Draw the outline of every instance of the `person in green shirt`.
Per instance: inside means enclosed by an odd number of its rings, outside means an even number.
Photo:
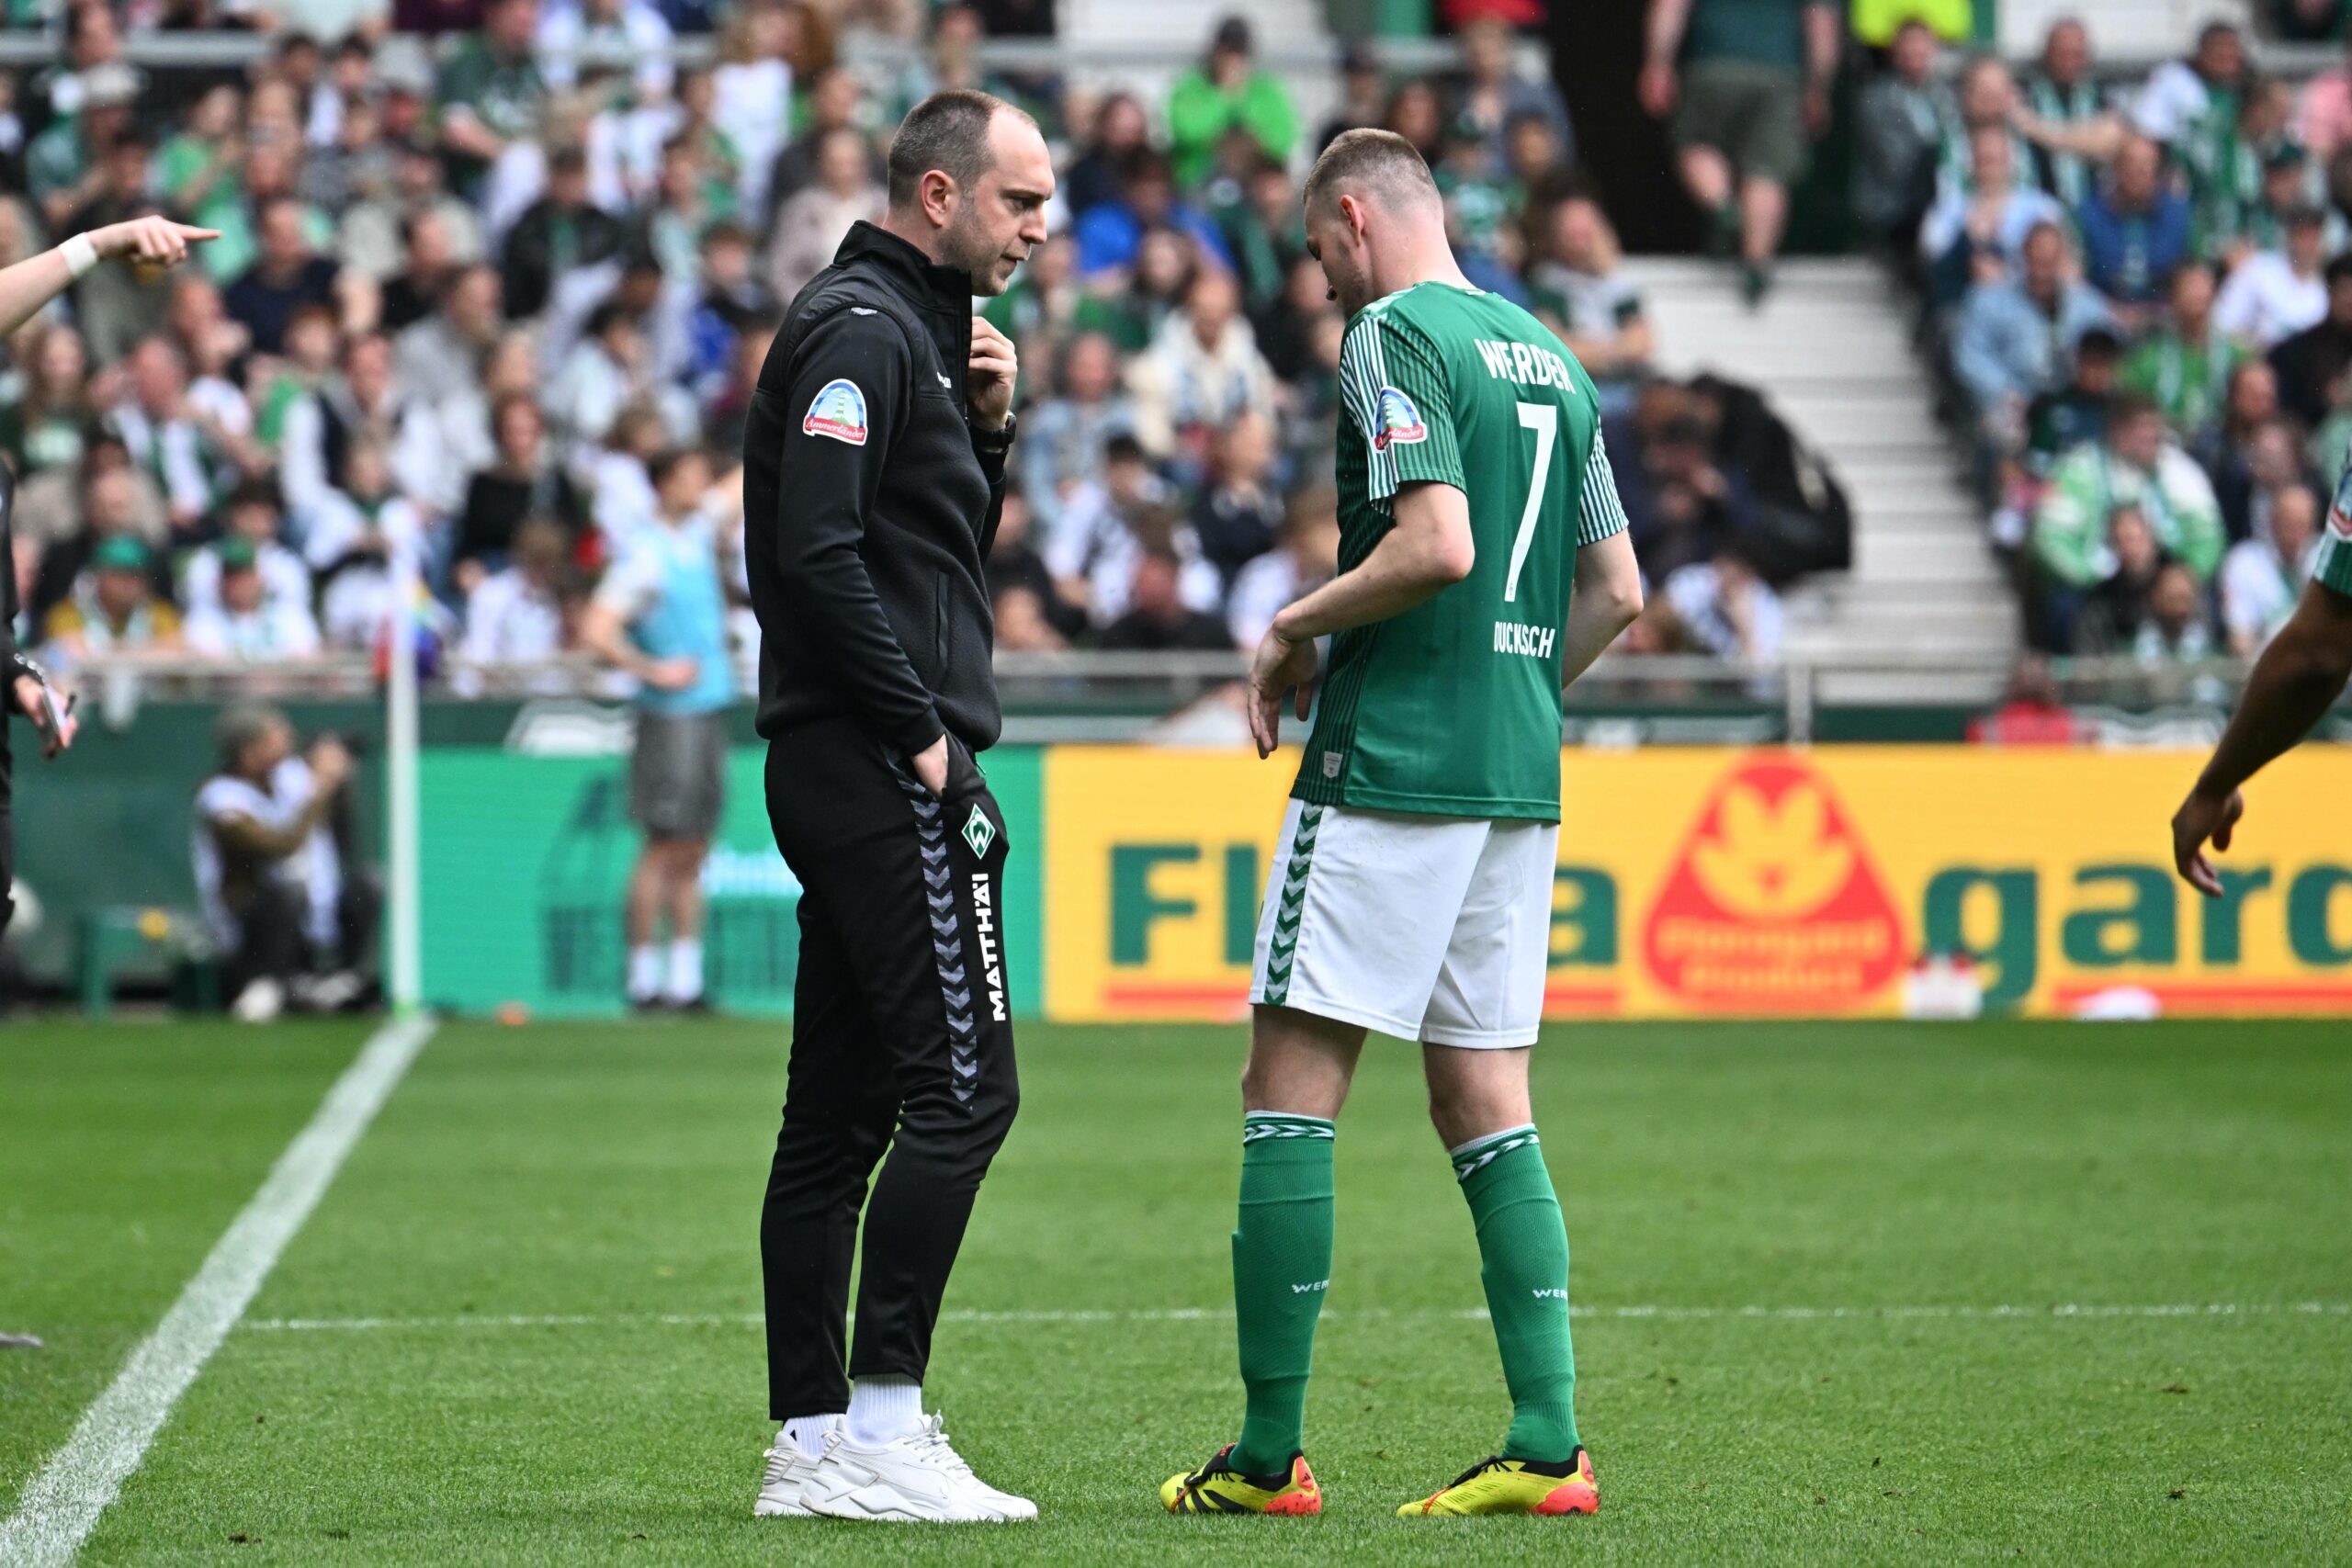
[[[185,127],[165,140],[156,153],[153,175],[158,193],[174,209],[196,224],[227,232],[243,225],[245,144],[238,133],[243,104],[238,88],[222,83],[206,90],[190,110]],[[209,246],[198,257],[217,282],[233,279],[252,260],[250,235],[243,244]]]
[[[2108,519],[2118,507],[2133,507],[2145,517],[2162,547],[2189,569],[2202,583],[2212,580],[2226,541],[2221,510],[2209,479],[2192,458],[2168,440],[2163,412],[2148,399],[2125,394],[2117,399],[2104,440],[2080,446],[2059,460],[2034,516],[2030,545],[2034,564],[2051,587],[2063,620],[2068,603],[2111,573],[2115,562],[2107,537]]]
[[[1451,236],[1458,253],[1474,256],[1490,269],[1506,266],[1504,230],[1515,215],[1520,199],[1494,152],[1494,141],[1466,117],[1456,117],[1448,129],[1442,157],[1434,173],[1446,204]],[[1498,275],[1489,269],[1489,281]]]
[[[2163,327],[2147,336],[2125,362],[2120,378],[2121,389],[2154,401],[2177,438],[2193,444],[2219,416],[2232,372],[2251,356],[2247,348],[2219,334],[2211,319],[2217,287],[2211,269],[2200,264],[2189,264],[2177,272],[2170,290],[2167,315]]]
[[[1745,294],[1751,304],[1761,303],[1785,228],[1789,189],[1804,169],[1807,141],[1826,131],[1841,41],[1839,15],[1826,0],[1651,0],[1638,93],[1646,112],[1670,121],[1683,183],[1702,209],[1711,215],[1717,245],[1738,250]]]
[[[473,195],[492,164],[511,141],[535,135],[548,90],[533,53],[537,0],[492,0],[482,28],[463,40],[442,66],[435,85],[435,100],[454,186]]]
[[[1217,25],[1206,60],[1180,77],[1172,90],[1168,109],[1172,166],[1181,188],[1194,189],[1212,170],[1219,142],[1233,128],[1246,130],[1270,157],[1285,161],[1295,147],[1299,132],[1297,111],[1281,80],[1251,63],[1252,40],[1249,23],[1238,16],[1228,16]]]
[[[1280,296],[1293,264],[1304,255],[1304,235],[1297,218],[1296,188],[1282,163],[1253,149],[1250,166],[1239,179],[1218,181],[1211,192],[1210,216],[1233,255],[1247,305],[1253,312],[1266,308]]]
[[[60,113],[28,144],[25,153],[26,188],[38,203],[43,221],[61,231],[105,182],[100,167],[107,152],[133,128],[133,110],[140,89],[140,79],[128,66],[109,62],[81,73],[81,105],[74,113]]]
[[[2277,169],[2286,185],[2290,206],[2319,196],[2307,154],[2293,139],[2294,90],[2290,83],[2269,78],[2251,85],[2243,93],[2233,126],[2185,140],[2177,152],[2188,175],[2192,202],[2195,253],[2229,267],[2251,251],[2270,247],[2278,233],[2276,222],[2265,223],[2270,174]]]
[[[1470,285],[1446,240],[1444,201],[1418,150],[1395,132],[1353,129],[1325,151],[1305,188],[1308,245],[1349,321],[1340,359],[1344,408],[1335,469],[1341,534],[1338,575],[1278,613],[1251,663],[1248,716],[1261,758],[1275,750],[1281,707],[1316,708],[1273,859],[1254,947],[1250,1055],[1243,1077],[1239,1217],[1231,1243],[1244,1407],[1238,1439],[1160,1487],[1160,1503],[1175,1514],[1317,1515],[1323,1498],[1300,1449],[1314,1334],[1332,1270],[1335,1124],[1370,1030],[1418,1043],[1432,1115],[1473,1219],[1513,1419],[1498,1450],[1399,1516],[1591,1514],[1598,1488],[1575,1421],[1566,1235],[1529,1102],[1529,1060],[1539,1032],[1560,822],[1562,686],[1577,678],[1639,613],[1640,576],[1605,449],[1593,382],[1547,328],[1518,305]]]

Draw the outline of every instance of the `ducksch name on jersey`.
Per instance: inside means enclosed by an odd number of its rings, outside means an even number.
[[[1550,659],[1555,641],[1557,627],[1537,626],[1509,621],[1498,621],[1494,624],[1494,651],[1542,659]]]
[[[1560,355],[1521,343],[1473,339],[1491,377],[1524,385],[1555,387],[1574,394],[1575,388],[1567,364]]]

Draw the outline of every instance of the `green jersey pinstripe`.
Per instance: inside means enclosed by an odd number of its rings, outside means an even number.
[[[1392,525],[1392,501],[1403,485],[1424,481],[1453,485],[1467,497],[1476,560],[1469,576],[1401,615],[1336,635],[1294,796],[1313,803],[1426,815],[1558,821],[1561,726],[1561,649],[1577,548],[1622,532],[1626,525],[1600,433],[1597,395],[1589,377],[1547,329],[1524,310],[1494,294],[1430,281],[1367,305],[1348,325],[1340,359],[1343,414],[1336,462],[1343,572],[1360,565]]]

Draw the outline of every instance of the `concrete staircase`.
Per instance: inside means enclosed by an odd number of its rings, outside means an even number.
[[[1977,503],[1962,480],[1951,445],[1933,419],[1931,385],[1911,345],[1907,306],[1877,265],[1863,260],[1803,260],[1785,263],[1765,308],[1752,313],[1740,301],[1728,268],[1693,260],[1645,258],[1628,263],[1657,329],[1660,368],[1678,377],[1704,369],[1755,386],[1827,461],[1855,509],[1855,560],[1851,572],[1798,587],[1790,595],[1789,652],[1824,665],[1818,698],[1851,702],[1978,702],[1998,689],[1998,670],[2019,644],[2018,608],[1989,549]],[[1837,672],[1837,667],[1873,660],[1898,668]]]

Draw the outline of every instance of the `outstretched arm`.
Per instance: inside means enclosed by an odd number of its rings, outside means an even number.
[[[217,231],[186,226],[158,216],[151,215],[107,226],[70,239],[56,247],[0,270],[0,336],[13,333],[100,262],[118,259],[154,269],[173,267],[187,257],[189,244],[220,237]]]
[[[2239,787],[2260,769],[2300,741],[2329,709],[2352,678],[2352,599],[2316,581],[2306,587],[2295,613],[2256,660],[2238,708],[2200,777],[2172,821],[2177,867],[2182,876],[2208,896],[2220,896],[2222,886],[2204,852],[2207,841],[2225,852],[2245,808]]]
[[[2120,116],[2107,112],[2090,119],[2073,123],[2043,119],[2020,107],[2012,114],[2013,125],[2029,141],[2055,152],[2074,154],[2102,164],[2113,161],[2131,130]]]

